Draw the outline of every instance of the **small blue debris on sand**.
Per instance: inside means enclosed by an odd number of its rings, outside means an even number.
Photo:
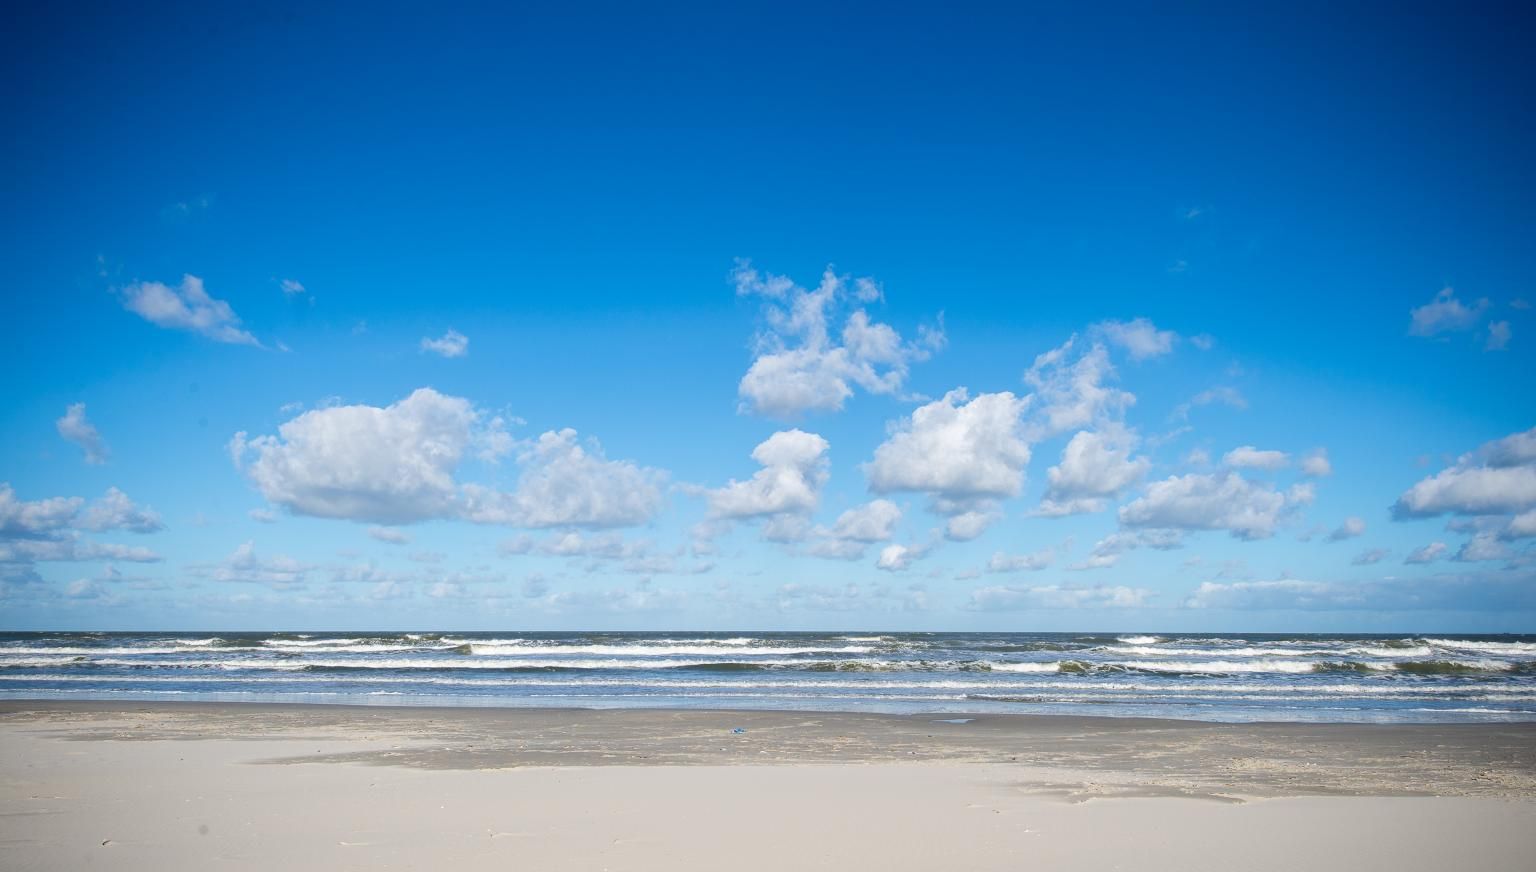
[[[732,733],[737,734],[743,734],[748,731],[744,728],[740,727],[732,728]]]

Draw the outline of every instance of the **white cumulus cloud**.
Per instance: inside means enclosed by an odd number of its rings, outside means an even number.
[[[1037,420],[1032,438],[1040,440],[1059,434],[1116,420],[1124,410],[1135,403],[1134,394],[1105,385],[1117,375],[1104,345],[1096,343],[1083,347],[1074,335],[1059,347],[1038,355],[1024,375],[1024,381],[1034,389],[1033,401]]]
[[[149,507],[136,504],[122,491],[111,486],[103,496],[88,506],[79,520],[80,529],[96,532],[116,530],[125,530],[138,533],[154,533],[165,528],[159,514]]]
[[[748,261],[740,261],[732,274],[738,295],[762,298],[768,328],[757,337],[754,361],[737,386],[744,410],[784,419],[809,411],[838,411],[857,387],[873,394],[893,394],[903,388],[911,363],[923,360],[945,343],[941,329],[921,328],[917,341],[906,342],[892,326],[873,321],[865,310],[858,307],[844,319],[840,333],[833,333],[835,320],[851,298],[858,303],[872,303],[883,297],[877,285],[870,279],[846,280],[828,267],[815,291],[802,288],[786,277],[759,273]]]
[[[876,568],[882,570],[894,572],[906,571],[912,563],[926,555],[928,547],[917,545],[906,545],[893,543],[882,548],[877,559]]]
[[[945,538],[954,541],[969,541],[978,537],[995,522],[1001,518],[1002,514],[994,500],[977,500],[963,504],[973,506],[946,519],[944,531]],[[946,503],[941,500],[934,505],[941,509]]]
[[[1460,457],[1455,465],[1418,482],[1401,495],[1392,510],[1397,519],[1428,517],[1446,514],[1471,515],[1487,515],[1524,512],[1536,507],[1536,427],[1485,444],[1474,451]]]
[[[589,440],[584,446],[575,430],[547,431],[517,453],[522,472],[515,490],[510,495],[476,485],[464,485],[466,506],[463,516],[472,521],[528,527],[618,527],[645,524],[660,511],[665,474],[658,470],[642,467],[632,462],[607,459],[598,443]]]
[[[913,491],[929,494],[938,512],[952,517],[972,512],[993,513],[993,499],[1016,496],[1022,487],[1031,452],[1024,437],[1021,416],[1028,402],[1008,392],[981,394],[971,399],[965,388],[957,388],[936,401],[923,405],[894,427],[888,439],[876,449],[873,460],[863,466],[871,488],[878,493]]]
[[[1234,468],[1249,468],[1269,470],[1278,470],[1288,465],[1290,459],[1287,453],[1275,450],[1262,450],[1250,445],[1244,445],[1227,452],[1222,459],[1224,465]]]
[[[422,387],[402,400],[385,407],[352,404],[308,411],[281,425],[277,434],[248,439],[243,431],[231,440],[231,455],[243,464],[247,476],[268,501],[298,514],[395,524],[456,515],[455,471],[472,443],[482,417],[467,400]]]
[[[847,560],[861,559],[870,544],[890,540],[903,514],[901,508],[889,500],[877,499],[842,512],[831,528],[817,527],[812,532],[814,540],[806,550],[815,556]]]
[[[711,517],[717,519],[740,519],[763,518],[779,515],[808,515],[818,507],[821,489],[828,477],[828,442],[819,435],[794,429],[775,433],[755,448],[750,456],[763,467],[746,481],[733,480],[720,489],[709,491],[707,497]]]
[[[1289,506],[1309,501],[1310,494],[1298,492],[1289,497],[1266,483],[1248,481],[1233,471],[1216,474],[1191,474],[1170,478],[1149,484],[1143,496],[1120,508],[1119,519],[1123,527],[1158,528],[1185,530],[1226,530],[1237,538],[1258,539],[1271,537]]]
[[[305,412],[280,426],[277,434],[250,438],[242,431],[230,441],[230,454],[269,503],[298,514],[369,522],[386,526],[446,518],[529,527],[613,527],[646,523],[660,510],[665,473],[628,462],[607,460],[597,442],[580,440],[574,430],[548,431],[532,441],[517,442],[505,431],[502,419],[476,410],[468,400],[424,388],[385,408],[365,405],[334,406]],[[491,464],[515,449],[520,472],[516,489],[510,492],[455,479],[459,468],[470,453]]]
[[[84,534],[88,532],[127,531],[138,533],[153,533],[163,529],[163,524],[154,510],[136,504],[117,488],[109,488],[104,496],[89,504],[81,497],[53,497],[31,501],[19,499],[10,483],[0,483],[0,598],[4,597],[7,583],[34,583],[41,580],[34,567],[36,562],[53,561],[72,562],[106,560],[125,562],[159,562],[161,556],[146,547],[89,541]]]
[[[1037,514],[1053,516],[1102,511],[1107,500],[1143,478],[1151,464],[1146,457],[1135,458],[1131,456],[1138,440],[1134,432],[1118,425],[1109,425],[1096,432],[1082,431],[1074,435],[1063,450],[1060,463],[1047,471],[1048,488]]]
[[[1107,321],[1095,325],[1096,330],[1109,342],[1126,350],[1131,358],[1138,361],[1170,353],[1179,336],[1172,331],[1158,329],[1150,320],[1143,317],[1121,322]]]
[[[1459,562],[1471,562],[1505,560],[1513,556],[1509,547],[1504,544],[1495,532],[1484,532],[1478,534],[1459,548],[1453,559]]]
[[[1504,538],[1513,539],[1536,537],[1536,508],[1525,512],[1514,517],[1502,533]]]
[[[80,497],[55,497],[31,501],[19,500],[9,482],[0,485],[0,537],[37,537],[67,528],[74,520],[84,502]]]
[[[845,511],[836,519],[830,534],[838,538],[872,543],[889,539],[902,516],[902,511],[895,503],[884,499],[877,499]]]

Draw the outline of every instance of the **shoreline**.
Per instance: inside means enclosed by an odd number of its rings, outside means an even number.
[[[438,708],[299,704],[0,700],[0,850],[16,869],[204,870],[501,869],[780,872],[784,869],[978,870],[1138,868],[1154,872],[1220,867],[1283,872],[1364,868],[1502,870],[1520,867],[1536,847],[1536,724],[1242,724],[1061,715],[890,715],[870,713],[626,709]]]
[[[1297,796],[1302,795],[1536,797],[1536,723],[1384,724],[1263,722],[1245,723],[1049,714],[889,714],[869,712],[633,708],[629,709],[444,707],[253,702],[0,701],[0,737],[26,731],[77,741],[280,741],[295,735],[324,735],[345,746],[302,758],[302,762],[347,763],[431,770],[485,770],[527,767],[674,766],[919,763],[984,764],[1052,771],[1054,777],[1110,778],[1175,795]],[[297,762],[280,756],[268,762]]]
[[[891,719],[948,719],[1034,721],[1071,721],[1091,723],[1138,723],[1172,725],[1205,725],[1235,727],[1310,727],[1367,729],[1432,728],[1526,728],[1536,732],[1536,720],[1482,721],[1343,721],[1262,720],[1230,721],[1193,718],[1105,715],[1047,712],[999,712],[944,710],[906,712],[836,709],[626,706],[472,705],[351,702],[135,699],[62,699],[54,697],[0,697],[0,718],[15,710],[124,711],[137,708],[270,710],[275,711],[341,709],[362,712],[381,711],[385,712],[484,713],[489,717],[499,713],[533,712],[540,713],[632,713],[860,717]]]
[[[803,716],[865,716],[885,718],[996,719],[1130,723],[1213,725],[1236,727],[1315,727],[1392,728],[1523,727],[1536,731],[1536,718],[1462,719],[1441,718],[1414,720],[1391,718],[1367,719],[1230,719],[1124,714],[1088,714],[1075,711],[988,711],[958,708],[938,708],[909,711],[871,707],[860,709],[821,708],[648,705],[551,705],[515,703],[462,704],[431,702],[312,701],[156,698],[28,697],[0,697],[0,716],[12,708],[112,711],[138,707],[184,709],[237,707],[248,710],[342,709],[363,711],[436,712],[577,712],[696,713]]]

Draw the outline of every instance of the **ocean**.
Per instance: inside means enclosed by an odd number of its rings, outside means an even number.
[[[1020,633],[498,632],[462,633],[58,633],[0,633],[0,699],[177,700],[472,706],[757,708],[833,711],[1080,714],[1241,721],[1472,722],[1536,720],[1536,636],[1447,636]]]

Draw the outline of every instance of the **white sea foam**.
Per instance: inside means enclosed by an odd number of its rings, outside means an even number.
[[[50,647],[26,649],[0,649],[0,658],[40,654],[103,655],[186,655],[193,654],[206,657],[206,652],[197,649],[154,647]],[[10,662],[1,658],[0,662]]]
[[[711,638],[706,636],[699,638],[671,638],[649,639],[645,641],[657,644],[715,645],[716,646],[745,646],[757,644],[775,644],[775,640],[770,640],[754,637]]]
[[[361,646],[371,640],[363,638],[343,638],[299,639],[270,639],[262,640],[262,646],[279,648],[347,647]]]
[[[1133,661],[1119,661],[1109,665],[1155,672],[1209,673],[1214,674],[1249,673],[1304,673],[1314,671],[1315,663],[1310,661],[1280,660],[1253,660],[1241,661],[1219,660],[1187,661],[1157,661],[1137,660]]]
[[[1503,642],[1431,638],[1423,640],[1429,644],[1442,648],[1503,654],[1536,654],[1536,643],[1518,642]]]
[[[828,709],[977,711],[944,701],[972,698],[987,710],[1059,710],[1206,717],[1406,720],[1536,718],[1536,637],[1484,639],[1263,637],[1248,639],[1167,635],[1082,636],[1070,635],[889,635],[853,633],[710,636],[684,632],[660,634],[545,634],[327,633],[194,637],[190,634],[62,634],[6,636],[0,642],[0,698],[32,698],[54,694],[127,698],[179,693],[185,698],[332,700],[450,701],[457,705],[551,705],[630,706],[716,700],[716,706],[814,703]]]
[[[8,659],[0,663],[2,666],[23,668],[71,665],[82,661],[77,657],[29,657],[13,659]]]
[[[1389,658],[1405,658],[1430,656],[1436,652],[1428,646],[1397,647],[1355,646],[1344,649],[1342,653],[1352,656],[1363,656]]]
[[[118,657],[96,658],[79,655],[72,657],[35,658],[31,660],[5,660],[0,664],[7,667],[26,666],[56,666],[67,665],[73,668],[107,667],[136,667],[159,675],[163,671],[186,669],[230,670],[235,669],[298,670],[304,669],[304,664],[297,661],[267,660],[261,661],[189,661],[185,660],[169,661],[156,661],[125,659]],[[2,680],[10,680],[10,675]]]
[[[536,673],[491,678],[447,675],[349,675],[344,678],[324,674],[298,673],[276,676],[245,674],[218,677],[171,674],[98,676],[59,673],[3,676],[0,682],[39,682],[124,684],[187,683],[319,685],[367,684],[502,688],[575,687],[628,689],[638,691],[690,688],[836,689],[881,694],[899,691],[954,690],[986,690],[1011,693],[1048,692],[1087,699],[1118,695],[1142,700],[1175,697],[1216,699],[1237,698],[1289,700],[1374,696],[1391,699],[1450,697],[1470,701],[1536,702],[1536,689],[1498,691],[1415,684],[1395,684],[1384,686],[1311,684],[1283,689],[1268,684],[1192,682],[1037,679],[1001,675],[984,679],[870,679],[836,678],[792,679],[764,678],[678,678],[638,674],[632,677],[563,676],[559,678],[538,677]]]
[[[647,670],[719,665],[730,661],[689,659],[656,659],[640,660],[581,658],[460,658],[453,659],[388,657],[382,658],[325,658],[306,657],[292,660],[247,660],[181,661],[153,665],[163,668],[186,668],[303,670],[307,668],[368,670],[543,669],[549,668],[582,669]],[[107,666],[147,666],[145,661],[105,658],[89,660],[91,664]],[[752,660],[752,665],[769,666],[804,665],[804,661],[781,659]]]
[[[588,646],[584,649],[482,651],[468,657],[396,646],[376,646],[363,652],[315,647],[287,657],[252,656],[252,649],[223,649],[211,660],[203,650],[196,659],[177,649],[114,648],[63,648],[0,652],[0,665],[22,666],[52,655],[52,662],[80,665],[137,667],[143,669],[301,670],[307,668],[366,670],[461,670],[562,668],[566,669],[643,671],[693,667],[774,667],[788,670],[927,673],[953,671],[990,671],[1002,673],[1046,673],[1062,671],[1100,673],[1117,669],[1164,673],[1230,674],[1251,673],[1307,673],[1332,667],[1332,660],[1295,658],[1070,660],[1007,662],[974,660],[810,659],[775,655],[794,654],[797,649],[721,652],[681,647],[667,649],[653,647],[640,656],[608,646]],[[1513,670],[1517,664],[1487,657],[1434,660],[1355,662],[1355,667],[1380,672],[1405,672],[1417,675],[1454,674],[1455,670],[1497,672]],[[422,651],[418,656],[381,656],[405,651]],[[829,649],[804,649],[810,653],[824,653]],[[597,655],[611,653],[610,657],[572,655]]]
[[[530,648],[526,646],[479,643],[471,643],[469,647],[475,656],[547,654],[557,656],[577,654],[641,657],[668,656],[688,656],[753,657],[798,654],[863,654],[875,650],[868,646],[820,647],[780,647],[743,650],[736,648],[722,651],[719,647],[703,645],[576,645],[541,648]]]
[[[266,649],[279,653],[309,656],[319,654],[346,654],[353,655],[383,653],[412,652],[430,653],[436,651],[450,651],[454,646],[435,644],[429,645],[409,644],[369,643],[349,646],[314,645],[301,647],[288,647],[273,645]]]
[[[1059,672],[1061,666],[1060,662],[1017,662],[1013,663],[988,663],[990,671],[1001,672],[1034,673]]]
[[[1315,649],[1298,649],[1267,647],[1254,647],[1207,649],[1203,648],[1138,646],[1124,645],[1126,646],[1107,646],[1095,650],[1105,653],[1141,656],[1171,656],[1194,657],[1209,656],[1262,657],[1281,656],[1286,657],[1317,656],[1326,652]]]
[[[1506,661],[1485,659],[1466,660],[1462,658],[1457,660],[1443,661],[1437,662],[1447,662],[1464,669],[1484,671],[1509,671],[1514,669],[1518,664]]]
[[[643,653],[649,649],[671,647],[706,649],[711,653],[732,653],[743,648],[759,649],[769,652],[783,652],[787,650],[847,650],[853,653],[861,653],[872,649],[851,647],[843,649],[825,647],[806,648],[803,643],[793,639],[773,640],[751,637],[715,638],[643,638],[627,644],[612,644],[594,643],[578,639],[479,638],[446,637],[438,641],[444,647],[472,646],[477,649],[494,648],[517,649],[521,652],[546,651],[557,653],[605,651]]]
[[[1440,708],[1416,708],[1411,710],[1419,712],[1456,713],[1499,714],[1505,715],[1528,714],[1536,713],[1528,710],[1478,707],[1462,707]]]

